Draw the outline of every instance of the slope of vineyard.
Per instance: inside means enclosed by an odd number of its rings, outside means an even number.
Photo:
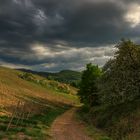
[[[24,73],[20,71],[10,69],[6,68],[0,67],[0,139],[4,138],[15,139],[16,137],[20,137],[28,139],[42,139],[47,136],[46,131],[51,123],[58,115],[62,113],[72,105],[77,104],[78,100],[75,94],[76,93],[76,89],[68,85],[66,85],[53,81],[47,80],[42,77],[34,75],[31,75],[36,79],[34,80],[36,81],[27,79],[21,78],[21,75],[24,75]],[[67,88],[69,92],[67,94],[65,90],[63,93],[63,87],[67,87]],[[45,84],[39,83],[43,81],[44,82],[45,80]]]

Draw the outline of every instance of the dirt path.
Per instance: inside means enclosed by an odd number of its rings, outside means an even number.
[[[76,121],[75,116],[75,114],[76,108],[72,108],[56,119],[52,125],[51,132],[51,134],[53,138],[53,140],[94,140],[90,138],[85,134],[84,128],[84,125],[81,123]]]

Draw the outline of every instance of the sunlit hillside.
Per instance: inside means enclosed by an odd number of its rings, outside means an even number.
[[[69,106],[74,105],[78,103],[78,99],[76,95],[76,89],[68,85],[59,83],[60,82],[52,81],[48,80],[42,77],[34,75],[30,75],[35,79],[31,80],[22,77],[25,73],[18,71],[6,68],[0,67],[0,121],[1,119],[0,128],[0,138],[7,137],[13,138],[13,139],[18,135],[18,131],[24,135],[38,139],[38,137],[42,137],[45,135],[43,131],[42,133],[42,128],[45,129],[47,128],[42,126],[45,125],[49,125],[53,120],[56,116],[64,112]],[[38,123],[39,120],[38,128],[34,128],[34,123]],[[28,122],[27,123],[31,125],[29,128],[25,127],[26,125],[26,121]],[[11,126],[8,129],[8,125],[10,122],[10,120],[12,120]],[[39,134],[36,137],[36,134],[31,134],[37,131],[38,131]],[[40,115],[40,117],[35,119],[31,117],[36,117],[36,115]],[[40,81],[46,83],[44,84],[40,83]],[[46,110],[48,115],[47,118],[46,116]],[[63,90],[65,86],[67,90]],[[44,115],[44,119],[42,119],[42,115]],[[35,121],[36,122],[31,123],[31,121]],[[44,120],[45,119],[46,121],[44,123]],[[33,131],[30,130],[33,129]],[[50,117],[49,115],[50,112]],[[23,130],[20,129],[22,128]]]

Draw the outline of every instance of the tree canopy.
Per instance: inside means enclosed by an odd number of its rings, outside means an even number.
[[[88,104],[91,106],[94,104],[94,105],[97,104],[98,104],[98,96],[97,94],[98,90],[96,82],[97,80],[101,75],[101,71],[99,67],[91,64],[90,62],[88,65],[87,63],[86,69],[87,70],[83,71],[82,78],[80,85],[80,89],[78,95],[79,93],[80,98],[83,103]]]
[[[116,45],[117,50],[113,58],[108,61],[101,70],[99,67],[91,64],[87,64],[86,70],[83,72],[79,93],[81,101],[84,103],[92,105],[95,104],[100,101],[102,103],[112,104],[114,105],[134,100],[140,97],[140,47],[129,40],[123,40]]]
[[[105,65],[103,69],[104,74],[103,75],[100,81],[101,81],[102,85],[101,89],[102,95],[102,99],[106,102],[113,104],[117,104],[122,103],[127,101],[131,101],[140,96],[140,47],[129,40],[123,40],[116,46],[118,49],[118,50],[115,54],[114,58],[108,61]]]

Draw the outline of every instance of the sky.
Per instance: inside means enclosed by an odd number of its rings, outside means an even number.
[[[30,69],[38,71],[49,71],[53,72],[68,69],[80,71],[84,69],[85,65],[90,62],[97,65],[102,66],[111,58],[112,58],[116,50],[115,45],[123,38],[131,39],[136,42],[140,42],[139,36],[140,36],[140,0],[0,0],[0,65],[13,68],[23,68]]]

